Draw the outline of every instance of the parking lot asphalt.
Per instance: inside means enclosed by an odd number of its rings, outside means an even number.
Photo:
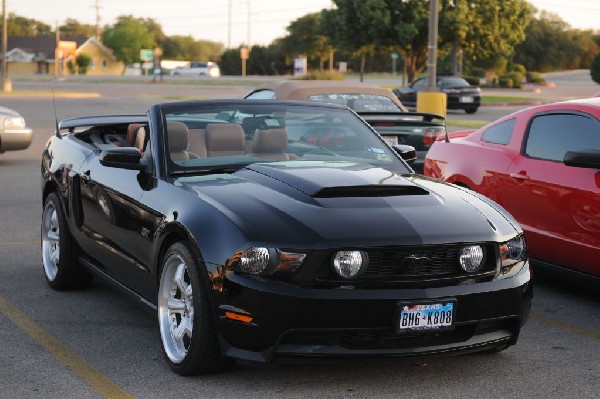
[[[432,398],[508,398],[525,396],[533,398],[597,398],[600,390],[600,292],[535,274],[535,297],[530,320],[523,330],[518,344],[503,353],[420,359],[318,360],[267,366],[237,365],[227,373],[210,376],[184,378],[173,375],[162,359],[155,317],[118,292],[98,281],[86,291],[54,292],[46,285],[41,265],[39,245],[39,222],[41,214],[39,165],[41,152],[54,124],[53,100],[42,96],[0,96],[1,104],[19,110],[34,129],[34,142],[27,151],[0,154],[0,332],[0,398],[97,398],[137,397],[144,398],[198,397],[229,398],[233,397],[272,398]],[[160,101],[168,101],[172,91],[146,86],[98,87],[98,83],[77,83],[79,88],[61,86],[67,91],[100,92],[99,96],[84,98],[56,97],[58,118],[103,113],[143,113],[148,105]],[[199,89],[195,87],[178,90],[181,97],[197,94],[206,98],[225,98],[245,92],[246,86],[212,87]],[[511,107],[489,107],[498,113],[509,112]],[[25,87],[45,91],[45,86],[36,88],[28,83]]]

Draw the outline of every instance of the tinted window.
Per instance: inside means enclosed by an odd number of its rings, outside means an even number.
[[[470,85],[465,79],[458,77],[448,77],[444,78],[438,79],[437,84],[439,86],[470,86]]]
[[[397,112],[402,110],[390,99],[391,98],[380,95],[357,93],[323,93],[325,94],[312,95],[308,97],[309,101],[338,104],[347,106],[358,112]]]
[[[513,119],[497,124],[485,130],[482,136],[482,141],[498,144],[508,144],[510,141],[515,123],[516,119]]]
[[[526,155],[531,157],[562,162],[567,151],[574,151],[588,149],[600,149],[600,122],[593,118],[580,115],[570,114],[553,114],[549,115],[542,115],[534,118],[529,129],[525,151]]]
[[[245,98],[249,99],[274,99],[274,97],[275,93],[271,90],[259,90],[261,91],[257,91],[250,94]]]

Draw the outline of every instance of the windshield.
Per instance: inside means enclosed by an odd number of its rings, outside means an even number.
[[[382,95],[378,95],[358,93],[327,93],[325,94],[312,95],[308,97],[309,101],[337,104],[347,106],[357,112],[394,112],[403,111],[390,98]]]
[[[166,130],[166,143],[169,172],[177,174],[186,174],[234,171],[250,164],[270,162],[310,162],[320,161],[368,164],[384,168],[395,173],[407,173],[411,171],[371,128],[351,111],[330,106],[269,103],[262,101],[249,101],[245,103],[201,103],[197,102],[164,104],[162,108]]]

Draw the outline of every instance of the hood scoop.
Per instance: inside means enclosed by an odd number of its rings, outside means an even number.
[[[427,195],[430,193],[422,188],[417,186],[397,185],[356,185],[354,186],[349,186],[327,187],[321,189],[312,195],[313,198],[334,198],[357,197],[381,197],[402,196]]]

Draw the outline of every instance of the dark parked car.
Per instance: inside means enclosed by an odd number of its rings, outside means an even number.
[[[535,106],[511,114],[473,132],[468,131],[452,133],[449,141],[436,141],[427,155],[425,165],[425,174],[467,187],[492,199],[509,211],[523,226],[534,267],[547,269],[566,277],[577,277],[577,281],[589,281],[600,287],[600,97],[573,101]]]
[[[299,80],[278,80],[253,90],[244,97],[248,99],[267,99],[300,100],[346,105],[355,111],[373,127],[389,145],[393,146],[401,144],[413,146],[416,150],[417,158],[411,165],[416,172],[422,173],[425,154],[436,138],[445,135],[445,119],[441,116],[432,114],[416,113],[408,113],[406,108],[400,102],[392,91],[375,85],[355,82],[325,81],[311,80],[307,81]]]
[[[54,290],[89,286],[93,276],[102,277],[156,310],[163,352],[170,367],[181,375],[220,370],[228,358],[267,362],[278,356],[402,356],[502,350],[515,343],[528,316],[532,291],[525,243],[520,227],[511,216],[481,195],[415,174],[360,117],[345,107],[304,102],[224,100],[158,104],[149,108],[147,115],[83,117],[61,121],[58,132],[49,140],[42,157],[42,258],[46,279]],[[307,138],[335,130],[330,146],[314,143]]]
[[[443,92],[447,94],[447,109],[461,109],[468,113],[475,113],[480,106],[481,98],[481,91],[479,87],[470,85],[466,80],[460,77],[450,76],[438,76],[436,80],[436,86]],[[393,91],[404,105],[410,107],[416,107],[417,97],[417,93],[424,90],[428,87],[428,77],[421,77],[412,82],[409,86],[395,89]]]

